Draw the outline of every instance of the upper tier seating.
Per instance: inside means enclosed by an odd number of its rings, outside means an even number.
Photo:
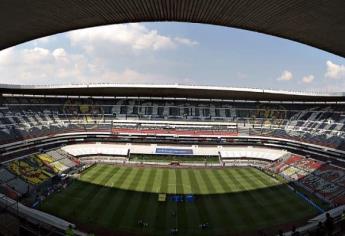
[[[249,135],[270,136],[301,141],[345,150],[345,110],[342,104],[337,105],[279,104],[270,104],[235,102],[215,101],[154,100],[137,99],[63,98],[6,97],[2,97],[0,101],[0,143],[7,143],[30,138],[60,133],[94,131],[112,132],[115,128],[135,128],[139,130],[144,129],[133,124],[133,127],[117,125],[113,125],[112,121],[117,119],[134,120],[159,120],[163,121],[170,120],[211,121],[209,122],[222,121],[237,123],[239,127],[249,127]],[[216,136],[229,131],[227,127],[205,126],[196,128],[177,127],[173,129],[182,133],[186,130],[189,136],[191,130],[195,130],[195,135],[204,135],[217,131]],[[155,133],[154,127],[145,127],[146,131]]]

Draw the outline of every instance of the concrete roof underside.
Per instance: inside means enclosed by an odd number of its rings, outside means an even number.
[[[345,0],[285,0],[281,1],[273,0],[1,0],[0,5],[0,49],[4,49],[33,39],[75,29],[102,25],[134,22],[157,21],[170,21],[203,23],[226,26],[250,30],[289,39],[319,48],[344,57],[345,53]]]

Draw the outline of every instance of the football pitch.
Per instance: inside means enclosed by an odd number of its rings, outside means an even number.
[[[70,221],[83,228],[96,231],[96,235],[100,234],[109,235],[129,234],[144,235],[170,235],[171,228],[178,228],[178,235],[248,235],[260,229],[272,228],[300,221],[317,213],[315,209],[305,202],[285,185],[272,178],[259,170],[252,168],[196,169],[178,169],[159,168],[125,167],[106,165],[96,165],[87,170],[65,190],[52,195],[41,205],[41,209]],[[175,202],[168,199],[174,195],[186,195],[193,194],[194,202]],[[159,193],[166,194],[167,198],[166,202],[158,202]],[[198,226],[208,222],[208,229],[202,229]],[[144,227],[138,223],[139,219],[148,224]]]

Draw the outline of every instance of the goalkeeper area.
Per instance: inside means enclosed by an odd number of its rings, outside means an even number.
[[[259,230],[267,230],[273,234],[282,228],[301,223],[307,219],[317,214],[316,210],[291,190],[287,185],[259,170],[251,167],[222,168],[217,169],[193,168],[186,169],[178,168],[132,167],[97,164],[84,171],[71,185],[64,190],[48,197],[39,208],[44,211],[65,219],[88,231],[94,232],[98,235],[169,235],[173,234],[184,235],[253,235]]]

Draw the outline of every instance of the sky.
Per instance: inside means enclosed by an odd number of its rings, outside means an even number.
[[[29,84],[40,85],[103,83],[154,84],[212,85],[217,86],[256,88],[300,91],[323,92],[345,92],[345,58],[299,43],[276,37],[249,31],[219,26],[201,24],[163,22],[159,23],[138,23],[103,26],[67,32],[35,40],[10,48],[0,51],[0,84]]]

